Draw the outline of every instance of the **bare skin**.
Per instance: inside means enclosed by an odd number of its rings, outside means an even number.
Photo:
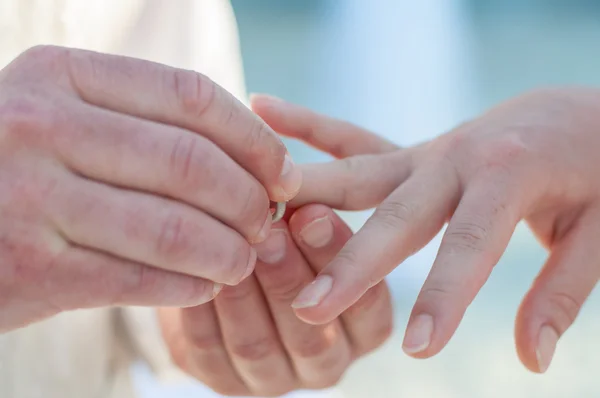
[[[348,123],[322,116],[301,107],[264,96],[253,98],[254,110],[279,133],[304,140],[316,147],[338,155],[339,160],[327,164],[309,165],[304,169],[305,185],[291,204],[322,203],[337,209],[353,210],[377,207],[374,214],[295,300],[293,305],[299,317],[313,325],[331,321],[404,260],[426,244],[448,223],[437,258],[414,306],[404,341],[404,351],[418,359],[434,356],[447,344],[460,322],[465,311],[485,282],[504,251],[517,224],[523,219],[550,253],[546,264],[524,299],[517,316],[515,334],[519,357],[526,367],[535,372],[544,372],[550,364],[558,339],[573,322],[600,275],[600,180],[600,92],[592,89],[566,88],[533,92],[507,102],[435,139],[412,148],[396,148],[381,154],[355,156],[347,150],[368,140],[379,146],[372,133]],[[328,144],[346,136],[345,144],[331,151]]]
[[[271,231],[270,201],[289,201],[301,187],[301,173],[291,160],[277,134],[229,93],[202,75],[144,61],[72,49],[44,46],[28,50],[0,72],[0,258],[0,332],[15,329],[65,310],[113,305],[188,306],[209,302],[224,285],[235,285],[249,276],[257,260],[252,243],[263,241]]]
[[[236,396],[276,396],[299,389],[321,389],[335,385],[351,364],[365,354],[379,347],[391,333],[393,326],[391,298],[384,280],[377,284],[338,317],[321,325],[310,325],[298,319],[291,306],[293,299],[336,255],[352,236],[351,230],[331,209],[323,205],[314,204],[295,209],[289,209],[283,220],[274,223],[269,239],[255,246],[259,258],[254,274],[238,286],[226,286],[213,302],[189,309],[163,309],[159,311],[164,336],[175,362],[182,369],[220,394]],[[349,154],[374,154],[389,150],[394,146],[379,137],[360,135],[351,140],[356,146],[347,148]],[[332,152],[344,145],[347,137],[340,135],[330,140],[323,149]]]

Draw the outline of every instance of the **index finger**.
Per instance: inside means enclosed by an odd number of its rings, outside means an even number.
[[[66,62],[71,86],[83,100],[100,107],[121,113],[183,128],[204,136],[217,145],[264,185],[271,199],[277,201],[287,201],[294,197],[301,185],[301,171],[296,167],[276,133],[264,122],[230,93],[204,75],[193,71],[174,68],[151,62],[127,57],[103,54],[80,50],[66,50]]]

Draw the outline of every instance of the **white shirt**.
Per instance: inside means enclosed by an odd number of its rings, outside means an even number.
[[[0,0],[0,68],[4,66],[29,47],[40,44],[52,44],[126,55],[202,72],[241,99],[246,98],[236,26],[230,4],[225,0],[103,0],[97,1],[75,0]],[[0,398],[128,398],[133,396],[128,369],[134,356],[144,358],[159,375],[164,375],[173,370],[154,318],[154,310],[141,308],[111,309],[107,308],[64,313],[50,319],[0,336]]]

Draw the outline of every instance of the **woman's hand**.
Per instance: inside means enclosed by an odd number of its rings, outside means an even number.
[[[600,91],[574,88],[538,91],[510,101],[436,139],[413,148],[392,151],[384,154],[345,157],[355,144],[352,137],[373,136],[363,130],[278,100],[261,97],[254,98],[254,109],[265,121],[282,134],[301,139],[319,148],[340,136],[348,137],[335,151],[343,159],[326,164],[310,165],[304,171],[305,185],[293,204],[316,202],[347,211],[378,206],[373,216],[320,273],[314,282],[302,291],[293,304],[302,319],[315,325],[332,320],[405,259],[425,245],[449,222],[438,255],[414,307],[404,341],[404,351],[418,358],[429,357],[439,352],[449,341],[468,307],[503,253],[518,222],[525,219],[543,245],[550,250],[550,257],[522,303],[516,322],[517,351],[523,363],[533,371],[544,372],[549,365],[558,339],[572,323],[600,276],[600,166]]]
[[[353,234],[332,210],[322,205],[308,205],[294,212],[288,223],[284,220],[274,224],[270,237],[256,247],[259,259],[254,274],[238,285],[225,287],[213,302],[189,309],[161,309],[159,313],[165,338],[176,364],[187,373],[221,394],[251,396],[274,396],[298,389],[319,389],[334,385],[354,360],[382,344],[389,335],[393,326],[390,296],[384,281],[378,284],[337,319],[322,325],[309,325],[298,319],[291,307],[292,300],[335,256]]]

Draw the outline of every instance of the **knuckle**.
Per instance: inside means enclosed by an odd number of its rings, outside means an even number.
[[[397,199],[389,199],[376,210],[377,220],[385,227],[396,230],[406,227],[415,219],[417,210],[413,204]]]
[[[364,198],[365,196],[364,190],[352,189],[354,185],[353,180],[358,176],[364,175],[364,160],[358,157],[349,157],[339,160],[342,170],[341,175],[347,177],[343,184],[335,184],[334,186],[337,190],[336,195],[341,208],[346,209],[354,209],[358,210],[365,202]]]
[[[156,252],[159,258],[174,260],[182,259],[190,252],[192,245],[192,240],[190,235],[186,229],[185,221],[181,215],[173,213],[169,213],[162,221],[162,223],[156,245]]]
[[[273,336],[264,336],[259,338],[251,340],[233,343],[231,344],[230,351],[233,356],[244,361],[255,362],[262,361],[274,356],[279,352],[279,345]]]
[[[36,64],[43,65],[47,65],[48,61],[53,61],[62,60],[66,57],[68,53],[68,49],[64,47],[57,46],[51,45],[37,45],[28,49],[22,53],[18,58],[26,62]]]
[[[187,136],[182,135],[176,138],[171,146],[169,160],[169,173],[170,179],[174,181],[178,187],[196,187],[201,184],[204,189],[212,189],[214,177],[210,175],[211,167],[202,167],[203,164],[210,163],[210,152],[204,148],[199,137],[191,135]]]
[[[190,333],[188,336],[190,342],[196,350],[204,352],[210,352],[220,348],[224,346],[224,342],[222,336],[217,333],[204,334],[194,333]]]
[[[318,358],[325,356],[337,342],[338,336],[332,338],[324,333],[308,333],[289,347],[292,356],[294,356],[305,359]]]
[[[0,120],[3,139],[17,140],[21,141],[32,134],[37,134],[46,129],[44,125],[49,116],[36,101],[22,96],[18,96],[6,101],[0,106]]]
[[[167,90],[171,92],[174,98],[176,109],[193,118],[200,118],[206,115],[212,109],[216,99],[217,91],[216,84],[206,76],[190,70],[177,69],[177,70],[166,72],[169,77],[167,80]]]
[[[501,136],[481,144],[477,150],[473,152],[476,156],[475,160],[481,170],[503,170],[508,169],[521,159],[525,157],[529,151],[519,132],[515,131],[502,134]]]
[[[488,228],[480,222],[472,221],[461,221],[452,226],[452,228],[447,231],[446,239],[451,248],[461,251],[470,251],[483,252],[486,244],[489,239],[489,235]]]
[[[583,304],[580,300],[578,300],[571,294],[563,292],[554,292],[547,297],[548,302],[551,306],[551,310],[557,322],[557,326],[561,329],[560,332],[564,332],[576,319]]]

